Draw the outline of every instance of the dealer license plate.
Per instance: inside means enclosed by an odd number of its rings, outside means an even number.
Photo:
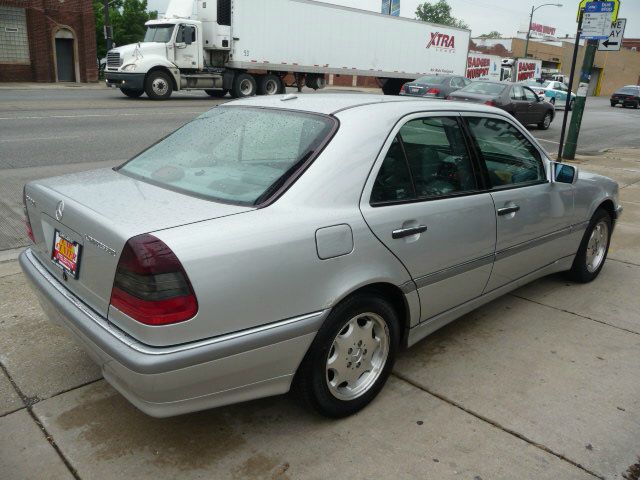
[[[52,260],[55,264],[73,277],[77,279],[79,269],[82,246],[77,242],[71,240],[65,237],[60,231],[56,230],[54,237],[54,243],[52,256]]]

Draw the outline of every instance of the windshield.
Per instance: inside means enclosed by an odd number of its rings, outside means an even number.
[[[421,77],[416,80],[415,79],[415,83],[422,84],[440,84],[444,82],[448,77],[439,76],[431,75],[432,76],[427,76]]]
[[[469,93],[474,93],[488,95],[497,95],[501,94],[506,87],[506,85],[494,83],[482,82],[475,82],[460,90]]]
[[[624,87],[615,92],[615,93],[620,94],[628,94],[635,95],[639,93],[640,89],[635,87]]]
[[[176,26],[172,24],[167,25],[154,25],[148,26],[143,42],[167,43],[170,42],[173,30]]]
[[[118,171],[157,185],[208,199],[247,205],[260,204],[269,197],[306,161],[329,135],[335,122],[326,116],[280,110],[239,107],[217,107],[197,118],[122,166]]]

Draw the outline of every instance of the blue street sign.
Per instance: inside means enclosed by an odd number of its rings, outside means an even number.
[[[581,37],[585,39],[605,39],[609,37],[610,32],[611,18],[615,11],[615,2],[611,1],[605,1],[603,2],[590,2],[586,3],[584,11]]]

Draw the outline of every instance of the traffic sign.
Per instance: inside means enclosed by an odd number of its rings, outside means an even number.
[[[614,2],[614,9],[611,20],[613,22],[617,20],[620,6],[620,0],[609,0]],[[576,22],[579,23],[580,19],[580,14],[582,10],[585,10],[587,2],[588,3],[593,1],[595,0],[581,0],[578,9]]]
[[[611,21],[615,6],[613,1],[605,1],[597,2],[593,1],[586,3],[583,17],[581,37],[584,39],[605,39],[609,38]]]
[[[600,40],[598,46],[598,51],[620,51],[626,25],[626,19],[621,18],[611,24],[611,32],[608,38],[604,40]]]

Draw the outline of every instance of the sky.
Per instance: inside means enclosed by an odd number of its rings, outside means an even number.
[[[463,20],[471,27],[473,37],[496,30],[506,37],[514,36],[519,29],[527,29],[531,7],[547,3],[562,3],[564,7],[546,6],[541,8],[535,12],[533,22],[556,28],[558,36],[575,35],[577,25],[576,19],[578,0],[540,0],[536,1],[526,0],[448,0],[454,16]],[[619,14],[619,18],[627,18],[627,23],[625,37],[632,38],[640,38],[640,0],[622,0]],[[330,3],[376,11],[380,10],[382,0],[320,0]],[[425,0],[401,0],[401,16],[415,18],[416,7]],[[169,0],[148,0],[149,9],[161,12],[165,10]]]

